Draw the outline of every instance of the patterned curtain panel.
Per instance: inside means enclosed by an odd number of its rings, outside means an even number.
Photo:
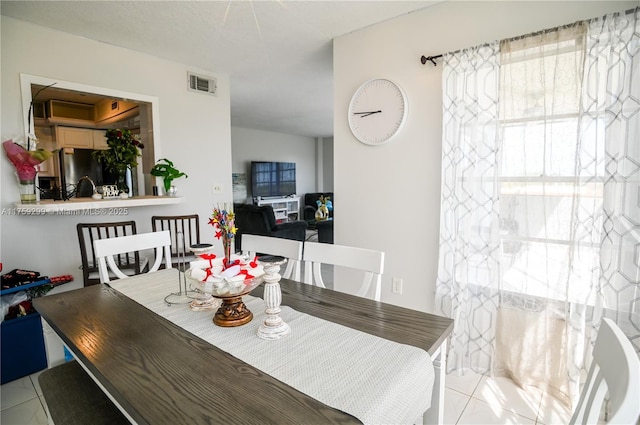
[[[603,218],[600,257],[600,285],[598,289],[598,313],[615,320],[640,352],[640,18],[640,7],[631,13],[614,14],[590,21],[587,41],[583,103],[582,130],[586,139],[596,139],[595,144],[604,145],[604,157]]]
[[[637,346],[640,338],[640,238],[640,47],[637,10],[533,34],[494,44],[445,55],[443,74],[443,161],[440,259],[436,292],[436,309],[455,320],[447,369],[509,376],[521,385],[535,385],[571,405],[578,397],[581,375],[589,365],[591,348],[602,315],[613,316]]]
[[[499,43],[491,44],[444,55],[443,80],[444,87],[443,110],[443,159],[439,271],[436,289],[436,300],[441,313],[455,319],[448,361],[448,370],[469,368],[479,372],[489,371],[492,362],[495,333],[495,319],[498,300],[500,254],[498,200],[498,111]]]

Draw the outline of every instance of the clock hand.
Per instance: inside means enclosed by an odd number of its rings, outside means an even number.
[[[366,117],[377,113],[381,113],[383,111],[379,110],[377,111],[357,112],[354,112],[354,115],[359,115],[362,117]]]

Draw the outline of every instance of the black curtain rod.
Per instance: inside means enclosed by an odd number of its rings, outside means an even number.
[[[537,35],[541,34],[547,31],[551,31],[556,30],[559,28],[569,27],[577,23],[584,22],[588,22],[603,18],[595,18],[591,20],[582,21],[578,21],[571,24],[556,27],[551,29],[543,30],[528,34],[506,39],[506,41],[512,41],[524,38],[525,37]],[[435,66],[437,66],[435,59],[440,58],[444,55],[441,54],[440,55],[430,56],[426,56],[422,55],[420,60],[424,66],[428,60]],[[638,12],[640,11],[640,6],[635,8],[629,9],[624,12],[625,15]],[[614,15],[618,15],[621,13],[619,12],[612,14]]]
[[[441,53],[440,55],[432,56],[421,56],[421,63],[424,65],[428,61],[432,62],[434,66],[437,66],[435,59],[439,58],[443,56]]]

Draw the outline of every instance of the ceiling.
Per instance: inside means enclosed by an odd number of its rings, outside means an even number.
[[[229,74],[231,83],[231,125],[313,137],[327,137],[333,134],[333,90],[332,40],[336,37],[431,5],[440,1],[236,1],[2,1],[0,5],[2,15],[174,61],[218,73]]]

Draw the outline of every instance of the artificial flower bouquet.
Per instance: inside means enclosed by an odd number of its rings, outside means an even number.
[[[231,248],[237,229],[235,225],[235,215],[229,207],[216,207],[208,223],[215,228],[215,236],[218,240],[222,240],[225,253],[224,257],[219,257],[214,254],[200,254],[199,259],[190,263],[190,268],[187,273],[191,279],[198,282],[199,289],[213,295],[233,295],[248,292],[260,283],[262,279],[257,279],[264,274],[263,266],[257,263],[257,258],[250,260],[245,256],[231,253]]]
[[[235,214],[226,204],[224,208],[217,207],[213,209],[212,215],[209,220],[208,224],[214,227],[215,231],[215,237],[223,242],[224,253],[226,258],[229,259],[231,255],[232,247],[235,244],[233,240],[237,231],[235,224]]]
[[[32,181],[35,179],[37,172],[37,166],[51,157],[58,150],[48,151],[40,148],[34,149],[37,143],[37,139],[32,121],[34,101],[42,91],[56,84],[56,82],[40,89],[33,97],[28,112],[28,125],[29,131],[26,137],[26,141],[20,143],[11,139],[3,142],[3,146],[8,158],[14,166],[19,180],[23,182]]]
[[[9,160],[15,167],[18,178],[21,181],[30,181],[35,179],[37,172],[37,166],[51,157],[55,151],[48,151],[43,149],[29,150],[11,140],[7,140],[3,142],[3,147]]]

